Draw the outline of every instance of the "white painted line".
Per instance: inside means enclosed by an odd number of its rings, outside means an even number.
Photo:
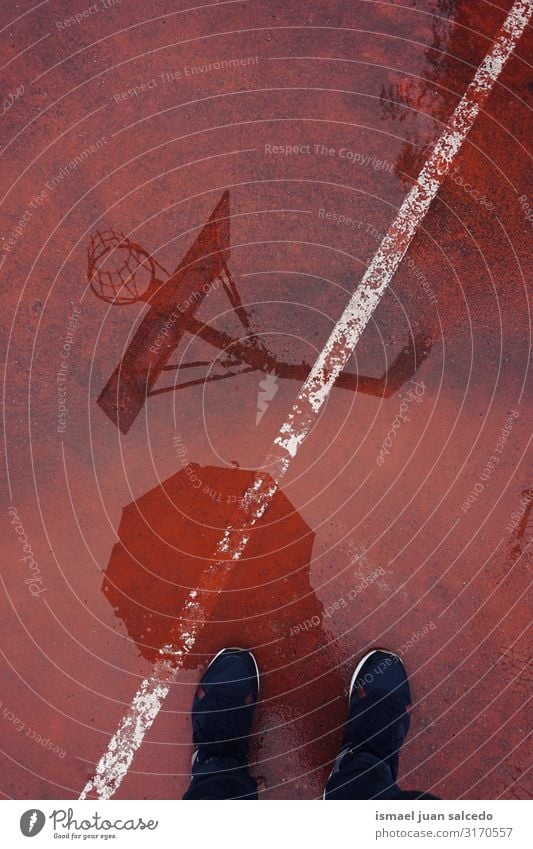
[[[301,389],[286,422],[282,426],[264,463],[271,473],[257,474],[214,552],[211,564],[200,576],[198,589],[190,592],[171,642],[160,650],[161,657],[154,666],[152,675],[143,681],[129,709],[109,743],[107,750],[97,765],[95,774],[82,791],[80,800],[91,794],[107,800],[115,793],[128,770],[135,754],[158,713],[184,658],[192,649],[216,602],[217,593],[221,593],[232,563],[240,558],[249,540],[251,530],[270,504],[292,460],[307,436],[320,410],[387,288],[485,101],[531,17],[533,0],[516,0],[511,9],[491,49],[481,64],[420,173],[417,182],[407,195],[354,294],[336,325]]]

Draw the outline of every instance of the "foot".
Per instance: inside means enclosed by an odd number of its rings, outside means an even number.
[[[399,656],[390,651],[382,649],[375,649],[368,653],[359,661],[352,676],[349,693],[349,716],[342,748],[336,760],[333,772],[339,769],[342,758],[348,753],[365,752],[388,763],[395,781],[398,770],[398,754],[408,732],[410,720],[407,708],[411,701],[411,694],[406,670]]]
[[[239,648],[225,648],[211,660],[201,680],[194,697],[192,711],[193,741],[194,748],[193,763],[197,761],[202,763],[213,757],[225,757],[232,758],[242,765],[247,764],[248,742],[259,691],[259,672],[253,653]]]

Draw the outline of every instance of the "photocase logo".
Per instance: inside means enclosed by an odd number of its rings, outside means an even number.
[[[43,829],[46,819],[45,815],[41,810],[35,809],[31,809],[22,814],[20,821],[20,828],[23,835],[29,837],[35,836]]]
[[[259,383],[260,391],[258,395],[256,421],[256,427],[259,423],[267,410],[269,402],[273,400],[278,391],[277,376],[274,370],[271,372],[267,372],[264,378]]]

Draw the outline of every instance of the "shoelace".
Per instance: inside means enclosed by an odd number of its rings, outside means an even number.
[[[239,717],[242,716],[243,706],[236,704],[234,693],[217,686],[208,691],[201,701],[195,720],[200,748],[207,749],[214,754],[220,756],[225,755],[229,752],[241,754],[246,752],[246,740],[242,738],[242,730],[239,726]]]
[[[381,757],[390,757],[397,749],[399,741],[398,721],[405,713],[405,701],[396,694],[388,694],[383,691],[374,691],[357,706],[350,720],[349,727],[351,748],[364,745],[364,749]]]

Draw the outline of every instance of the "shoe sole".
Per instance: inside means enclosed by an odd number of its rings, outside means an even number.
[[[258,693],[257,695],[259,698],[260,686],[260,677],[259,668],[255,657],[253,653],[249,650],[241,647],[236,647],[232,646],[230,647],[226,647],[218,652],[211,660],[206,668],[205,673],[207,671],[220,655],[229,650],[232,651],[236,651],[245,652],[250,655],[254,663],[256,673]]]
[[[370,657],[377,652],[379,652],[398,658],[402,664],[403,663],[399,655],[389,650],[379,648],[375,648],[362,657],[356,667],[351,679],[348,697],[348,701],[350,702],[355,683],[361,670]]]

